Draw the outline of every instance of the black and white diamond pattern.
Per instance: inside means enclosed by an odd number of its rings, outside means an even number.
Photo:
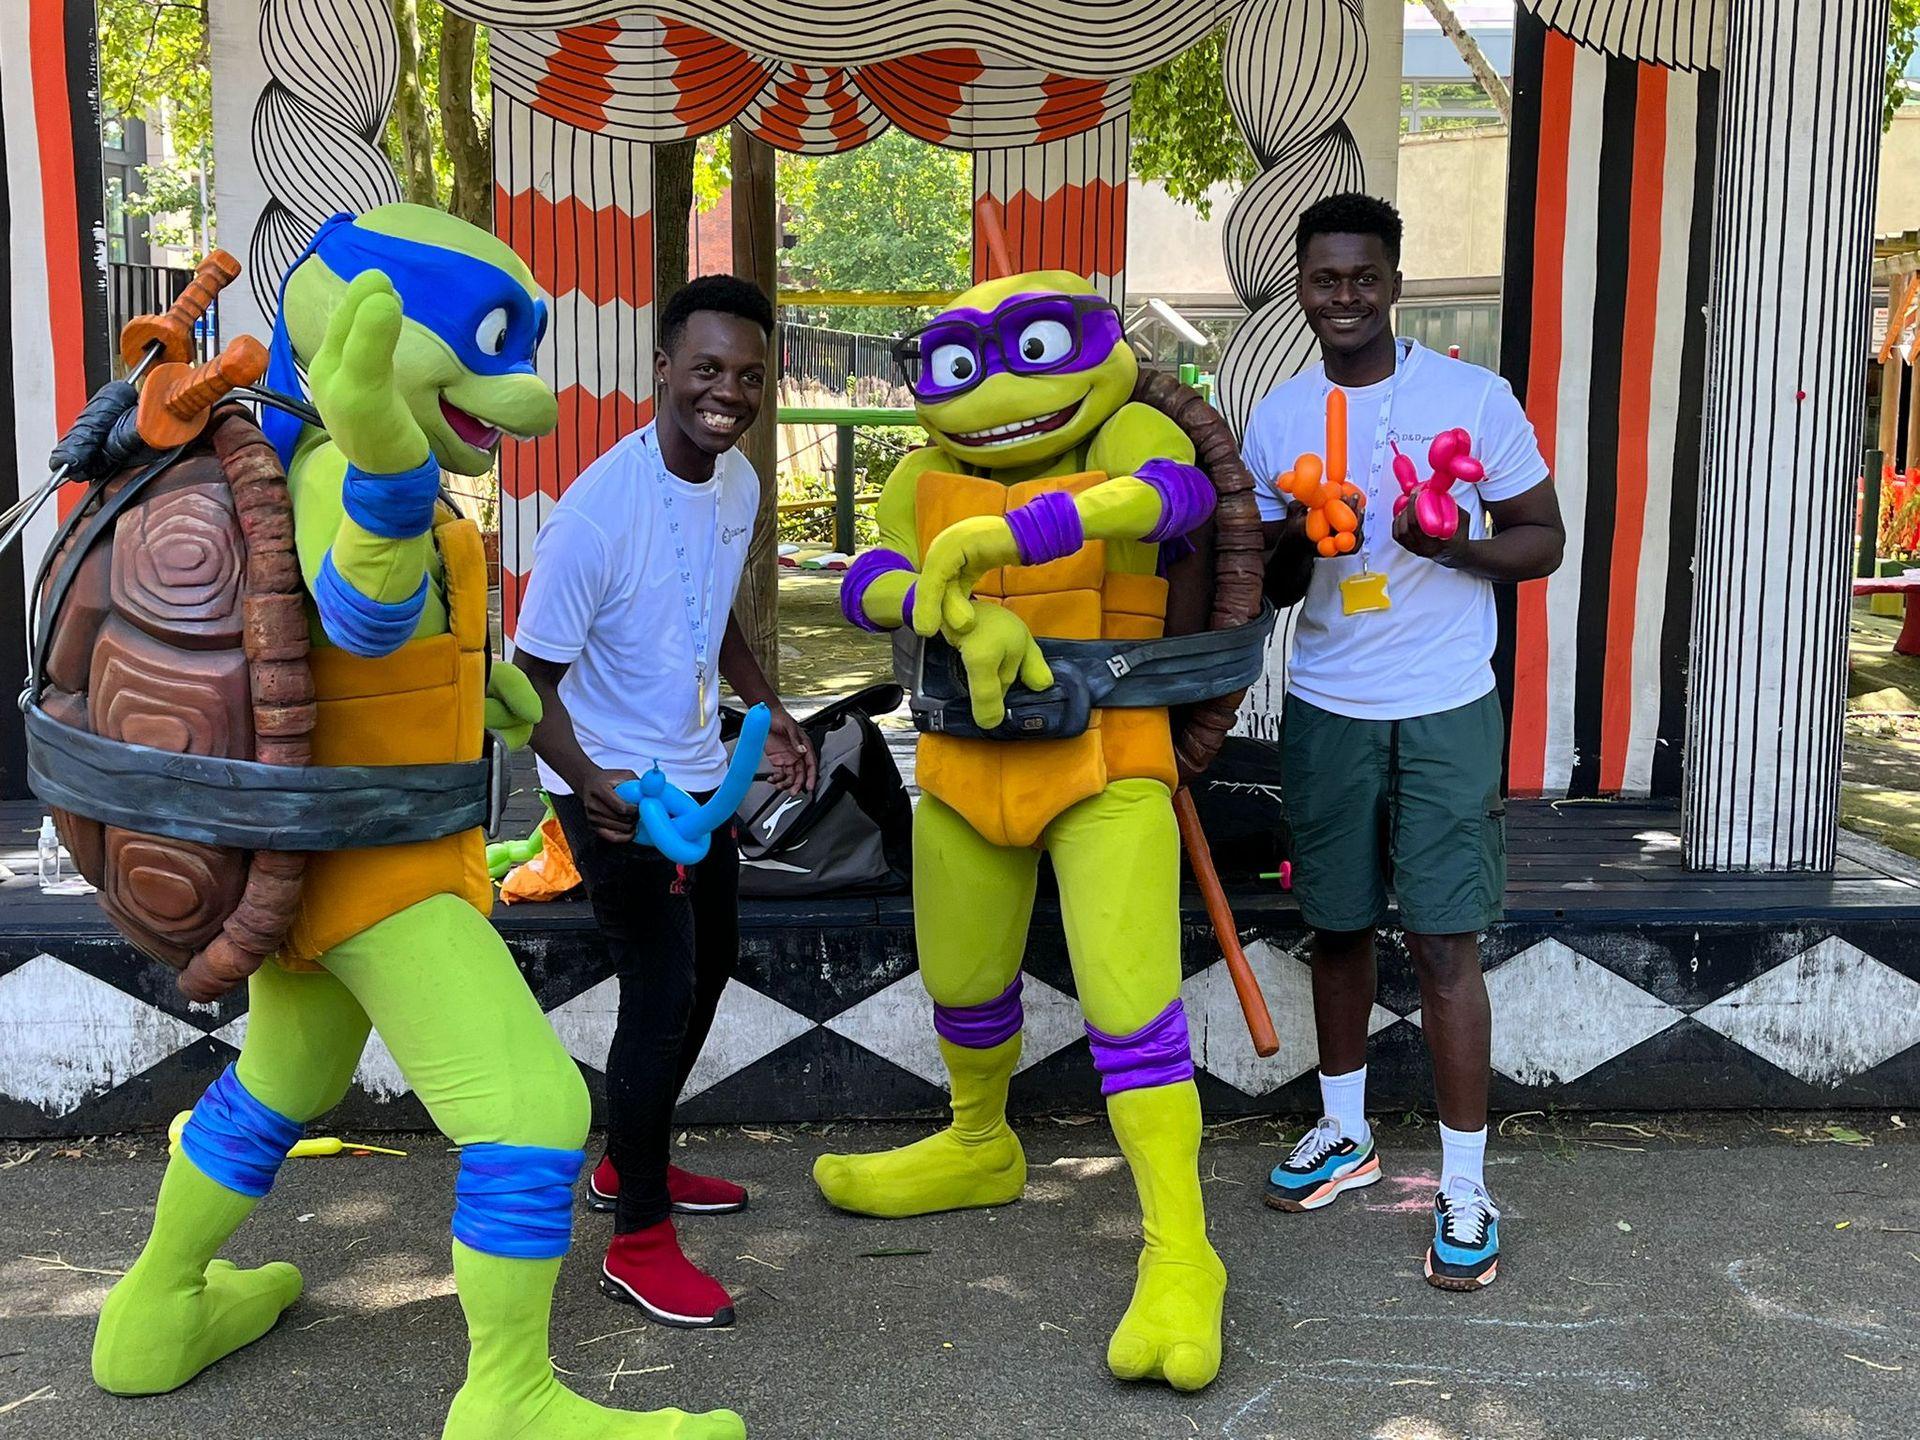
[[[1487,936],[1497,1103],[1630,1106],[1920,1104],[1920,926],[1904,916],[1826,927],[1768,921],[1497,928]],[[938,1109],[945,1080],[932,1027],[932,1006],[912,961],[911,919],[904,907],[868,901],[808,909],[803,924],[749,915],[740,976],[726,990],[713,1036],[688,1086],[689,1111],[704,1120],[796,1119],[917,1113]],[[247,1030],[240,1000],[190,1007],[172,991],[169,976],[116,941],[90,936],[28,944],[0,938],[0,1134],[42,1135],[162,1126],[232,1059]],[[1316,1060],[1305,937],[1294,914],[1254,915],[1244,938],[1282,1041],[1276,1058],[1254,1056],[1225,965],[1204,926],[1189,918],[1184,998],[1209,1109],[1231,1113],[1308,1100]],[[1025,1043],[1015,1102],[1032,1109],[1087,1109],[1098,1099],[1057,920],[1037,919],[1024,984]],[[517,935],[510,914],[505,929],[566,1048],[590,1071],[603,1069],[617,1011],[617,988],[588,927],[548,921]],[[1374,1014],[1370,1100],[1383,1108],[1430,1103],[1417,990],[1389,953]],[[377,1035],[364,1054],[341,1124],[415,1126],[425,1115]]]

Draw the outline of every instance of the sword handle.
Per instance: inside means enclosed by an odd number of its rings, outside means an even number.
[[[120,356],[127,367],[141,367],[152,350],[158,361],[181,364],[192,361],[195,352],[193,331],[222,289],[241,274],[241,264],[227,252],[215,248],[200,262],[193,278],[165,314],[136,316],[123,327],[120,339]]]

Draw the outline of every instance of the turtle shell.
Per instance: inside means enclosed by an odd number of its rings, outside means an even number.
[[[1214,515],[1193,556],[1175,565],[1169,575],[1168,628],[1170,634],[1230,628],[1255,620],[1263,605],[1264,541],[1254,493],[1254,479],[1242,461],[1237,442],[1226,420],[1197,392],[1166,373],[1142,371],[1131,399],[1169,416],[1194,442],[1197,464],[1213,483],[1217,499]],[[1245,695],[1244,689],[1176,711],[1175,754],[1183,783],[1204,772],[1219,753]]]
[[[130,468],[107,483],[46,568],[42,604],[77,553],[77,567],[47,633],[40,705],[53,720],[113,739],[164,750],[297,766],[308,764],[315,711],[307,626],[286,476],[276,453],[244,409],[231,404],[216,412],[201,435],[104,529],[88,519],[138,473]],[[299,906],[304,854],[236,850],[122,829],[67,811],[54,812],[59,834],[114,925],[140,950],[179,971],[178,988],[195,1000],[214,1000],[252,973],[281,944]]]

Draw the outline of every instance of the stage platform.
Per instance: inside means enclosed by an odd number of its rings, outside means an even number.
[[[1506,1110],[1566,1107],[1632,1108],[1913,1106],[1920,1097],[1920,864],[1846,833],[1833,875],[1698,875],[1681,868],[1677,809],[1638,803],[1514,801],[1507,813],[1508,915],[1484,937],[1495,1016],[1495,1105]],[[84,1134],[162,1126],[232,1059],[244,1030],[244,995],[193,1007],[174,991],[171,972],[138,956],[110,929],[92,897],[42,896],[32,876],[36,805],[0,804],[0,858],[20,875],[0,886],[0,1135]],[[682,1110],[689,1123],[905,1116],[937,1112],[943,1101],[928,1000],[914,973],[911,900],[904,895],[743,904],[743,961]],[[1228,883],[1241,935],[1264,986],[1283,1046],[1271,1061],[1255,1057],[1198,894],[1184,895],[1184,996],[1210,1115],[1316,1108],[1305,931],[1290,895],[1243,874]],[[590,1073],[603,1064],[614,1018],[615,988],[585,904],[500,907],[494,919],[564,1042]],[[1028,949],[1026,1052],[1012,1101],[1022,1112],[1091,1113],[1099,1106],[1054,899],[1043,889]],[[1388,1111],[1430,1103],[1416,984],[1396,936],[1386,941],[1371,1057],[1370,1102]],[[400,1128],[426,1124],[424,1111],[376,1037],[336,1125]],[[523,776],[508,833],[530,829],[538,804]],[[1216,841],[1229,872],[1250,847]],[[896,737],[896,751],[911,779],[910,736]],[[1262,789],[1226,779],[1215,788]]]

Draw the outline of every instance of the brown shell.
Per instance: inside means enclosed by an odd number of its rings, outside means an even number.
[[[58,721],[113,738],[165,750],[302,766],[308,764],[315,708],[290,497],[278,456],[244,409],[231,405],[217,411],[199,440],[91,543],[49,636],[42,707]],[[305,855],[222,848],[128,831],[60,810],[54,817],[62,839],[116,927],[140,950],[180,971],[178,988],[195,1001],[213,1001],[251,974],[281,943],[298,907]],[[49,571],[50,579],[89,528],[84,519]],[[135,473],[128,470],[105,487],[109,497]]]
[[[1213,483],[1217,497],[1211,536],[1211,596],[1204,608],[1205,629],[1225,629],[1251,621],[1259,615],[1263,593],[1263,534],[1254,494],[1254,478],[1242,462],[1237,442],[1226,420],[1198,393],[1166,373],[1141,373],[1131,399],[1158,410],[1174,420],[1195,444],[1197,463]],[[1175,741],[1176,756],[1183,783],[1204,772],[1214,760],[1233,724],[1245,693],[1244,689],[1185,709]],[[1176,591],[1205,572],[1177,566],[1172,577]],[[1178,596],[1170,602],[1170,619],[1179,606]]]

